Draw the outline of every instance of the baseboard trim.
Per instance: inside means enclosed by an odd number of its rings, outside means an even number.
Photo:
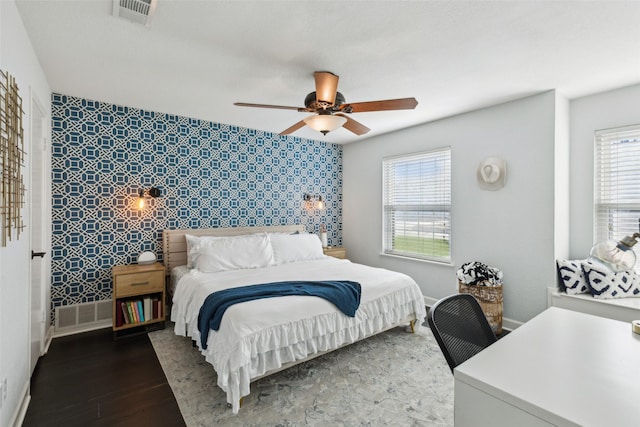
[[[430,307],[438,301],[438,299],[425,296],[424,297],[425,305],[426,307]]]
[[[45,341],[42,355],[46,355],[48,351],[52,341],[54,333],[54,329],[53,325],[49,325],[49,327],[46,332],[45,337]]]
[[[92,331],[101,329],[110,328],[112,327],[112,322],[109,318],[109,320],[101,322],[96,322],[86,326],[84,326],[69,328],[66,330],[58,330],[53,332],[52,339],[55,338],[66,336]]]
[[[511,331],[517,328],[523,324],[523,322],[517,321],[513,319],[503,317],[503,329],[510,331]],[[438,299],[425,296],[424,297],[425,304],[427,307],[431,307],[434,303],[438,301]]]
[[[47,334],[49,337],[46,342],[45,349],[45,353],[46,353],[53,338],[61,337],[71,335],[112,327],[112,323],[110,319],[108,322],[104,322],[96,323],[83,327],[74,328],[71,330],[62,331],[64,330],[53,331],[51,335]],[[523,322],[518,321],[508,318],[503,318],[503,328],[509,330],[515,329],[523,324]],[[439,299],[430,297],[424,296],[424,302],[426,307],[430,307]]]
[[[29,381],[24,385],[20,401],[22,401],[14,414],[10,425],[14,427],[21,427],[24,421],[26,414],[31,398],[29,390]]]
[[[512,319],[506,318],[503,317],[503,329],[510,331],[512,331],[523,325],[523,322],[517,321]]]

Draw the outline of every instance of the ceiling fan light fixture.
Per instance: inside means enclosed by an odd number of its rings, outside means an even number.
[[[306,125],[325,135],[329,132],[341,127],[358,136],[368,133],[370,129],[357,121],[345,115],[353,113],[413,109],[419,104],[415,98],[404,98],[351,103],[346,103],[344,95],[337,91],[339,76],[327,71],[314,71],[315,90],[306,96],[304,102],[304,108],[278,105],[261,104],[238,102],[233,104],[238,106],[290,110],[315,114],[297,122],[278,134],[284,136],[290,135]],[[152,1],[150,0],[135,0],[139,1]]]
[[[337,129],[341,127],[346,123],[347,119],[340,116],[336,116],[328,114],[321,114],[309,116],[304,119],[303,120],[306,125],[319,132],[325,135],[329,132]]]

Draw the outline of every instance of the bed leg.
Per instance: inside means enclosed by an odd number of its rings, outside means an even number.
[[[242,408],[244,399],[244,397],[241,397],[239,400],[239,407]],[[233,407],[231,403],[227,403],[227,408],[230,409]]]
[[[411,332],[413,335],[415,332],[415,320],[411,320],[410,322],[410,326]]]

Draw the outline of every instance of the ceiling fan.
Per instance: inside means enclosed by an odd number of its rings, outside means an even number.
[[[295,107],[237,102],[233,104],[237,106],[294,110],[301,112],[316,113],[307,117],[280,133],[280,135],[289,135],[306,125],[324,134],[342,127],[358,135],[363,135],[370,131],[369,128],[345,115],[353,113],[393,110],[414,109],[418,103],[415,98],[407,98],[351,103],[346,103],[345,97],[337,89],[339,76],[327,71],[314,72],[316,91],[308,94],[304,101],[305,107]]]

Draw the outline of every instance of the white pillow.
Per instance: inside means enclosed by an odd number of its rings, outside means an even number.
[[[198,236],[186,234],[185,235],[187,250],[187,267],[191,268],[195,268],[197,258],[199,254],[198,252],[200,248],[200,243],[204,242],[211,241],[218,239],[226,239],[238,237],[243,237],[246,235],[238,236]]]
[[[575,260],[557,259],[557,270],[560,281],[561,288],[568,294],[572,295],[586,293],[590,293],[589,285],[586,278],[585,278],[582,266],[588,260]]]
[[[276,265],[284,264],[298,261],[313,260],[320,259],[325,257],[320,239],[317,234],[312,234],[302,233],[298,234],[272,233],[269,236],[273,250]]]
[[[200,241],[200,237],[192,235],[185,234],[186,243],[187,257],[187,267],[193,268],[195,264],[195,255],[194,249]]]
[[[203,239],[201,237],[200,241],[192,251],[198,252],[195,260],[195,267],[202,272],[214,272],[230,270],[259,268],[268,266],[274,264],[274,255],[269,238],[266,233],[228,237],[219,237]]]
[[[633,270],[620,272],[613,272],[603,265],[597,262],[586,261],[582,265],[585,277],[588,281],[590,290],[593,297],[599,299],[605,299],[631,297],[640,297],[640,278]]]

